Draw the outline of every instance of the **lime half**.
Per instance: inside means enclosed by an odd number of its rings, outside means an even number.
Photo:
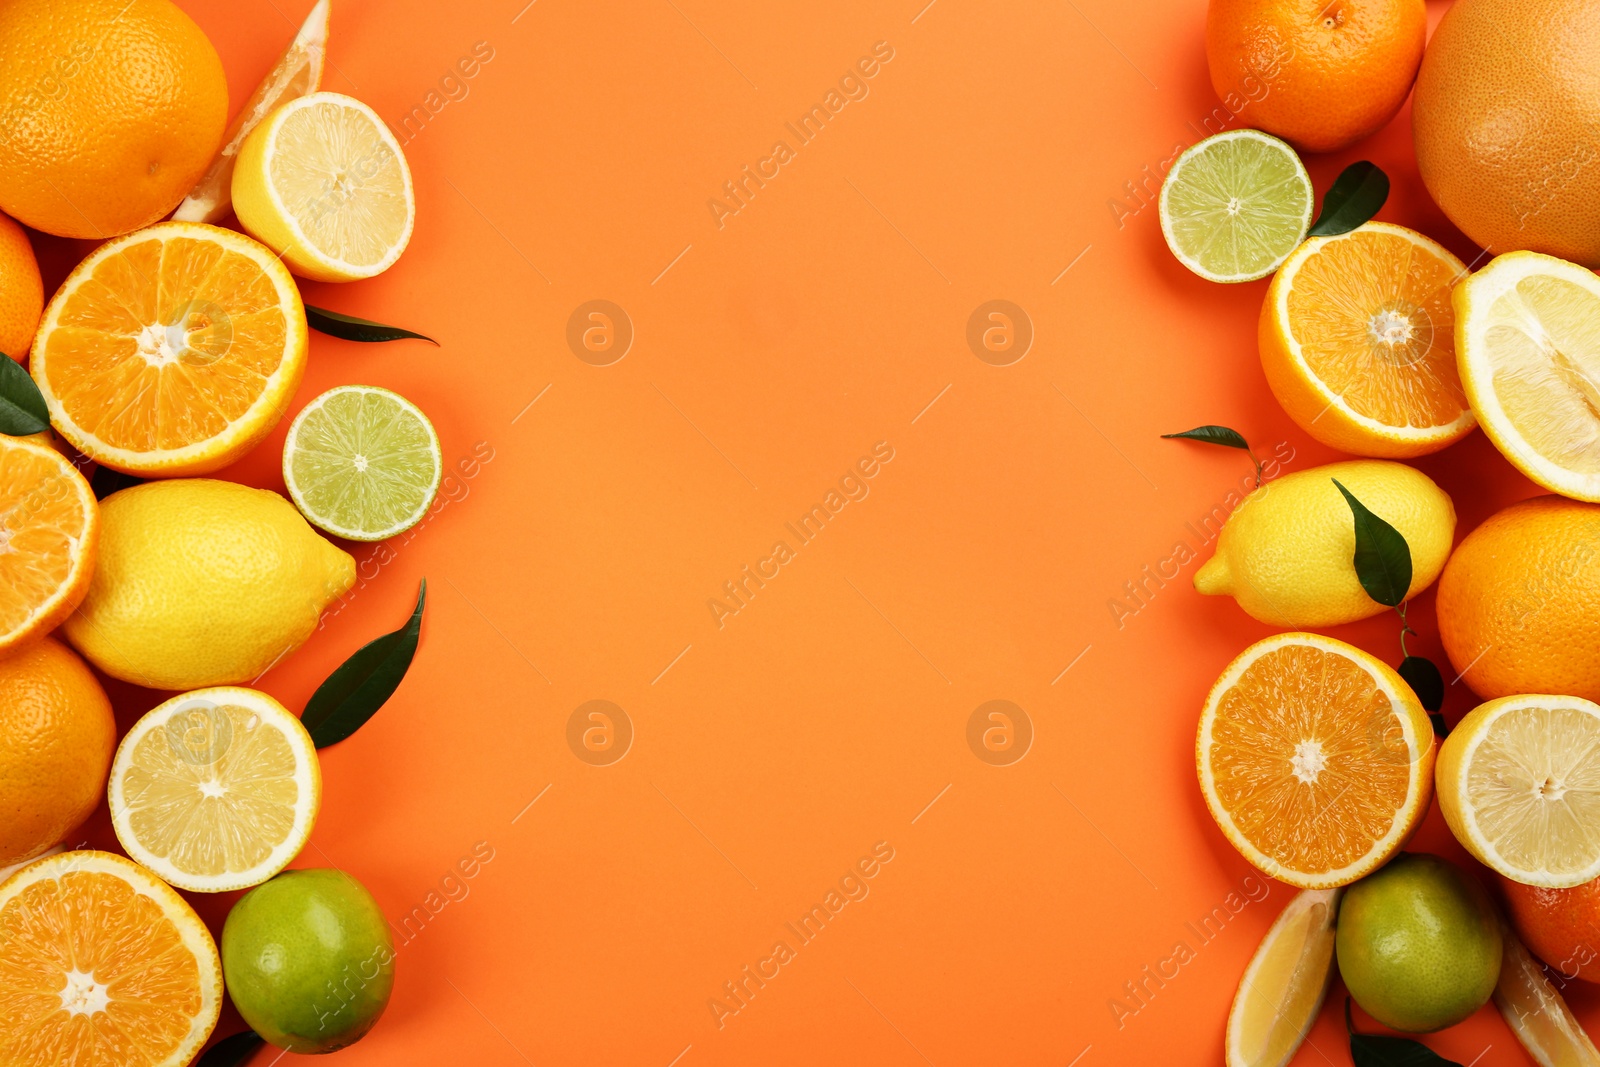
[[[441,480],[442,464],[439,440],[430,422],[415,405],[389,390],[365,385],[344,385],[325,392],[308,404],[291,423],[284,449],[283,473],[288,493],[309,522],[328,533],[351,540],[378,541],[403,532],[420,521],[432,503]]]
[[[1303,240],[1312,220],[1313,190],[1306,168],[1291,147],[1279,139],[1249,128],[1217,134],[1186,149],[1170,170],[1160,192],[1159,211],[1164,238],[1174,255],[1195,274],[1216,282],[1241,282],[1261,278],[1276,269]]]

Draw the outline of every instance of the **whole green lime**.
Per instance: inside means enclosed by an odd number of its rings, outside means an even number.
[[[367,1033],[385,1010],[393,984],[395,952],[387,923],[373,896],[353,877],[335,869],[304,869],[285,872],[251,890],[234,905],[226,920],[220,943],[226,987],[244,1020],[266,1041],[295,1053],[326,1053],[351,1045]]]
[[[1340,973],[1350,994],[1369,1015],[1397,1031],[1432,1032],[1462,1021],[1487,1002],[1498,980],[1503,947],[1492,903],[1477,882],[1454,865],[1433,855],[1406,853],[1346,889],[1337,922],[1336,951]]]

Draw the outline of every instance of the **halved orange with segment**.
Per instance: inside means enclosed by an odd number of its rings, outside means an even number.
[[[1316,440],[1357,456],[1403,459],[1440,450],[1469,433],[1477,425],[1457,370],[1452,289],[1468,273],[1464,264],[1442,246],[1414,230],[1386,223],[1370,222],[1340,236],[1308,238],[1279,268],[1267,292],[1259,324],[1259,355],[1270,387],[1290,417]]]
[[[283,414],[304,372],[308,344],[304,307],[290,272],[268,248],[238,233],[205,224],[168,222],[105,243],[68,276],[46,309],[32,349],[31,371],[48,405],[52,425],[79,450],[105,466],[146,476],[181,476],[212,472],[238,459],[271,431]]]
[[[50,856],[24,868],[0,885],[0,1054],[4,1067],[58,1067],[65,1064],[94,1064],[103,1067],[184,1067],[207,1040],[219,1017],[223,989],[220,963],[213,939],[195,912],[169,886],[126,858],[105,852],[75,851]]]
[[[34,440],[0,436],[0,651],[53,629],[71,613],[85,597],[93,574],[99,539],[99,509],[91,487],[70,461],[54,449]]]
[[[1196,766],[1205,803],[1229,842],[1265,874],[1300,888],[1321,889],[1347,885],[1380,866],[1400,850],[1425,815],[1432,797],[1435,744],[1431,723],[1415,695],[1395,671],[1371,655],[1341,641],[1309,633],[1284,633],[1255,643],[1232,662],[1212,688],[1199,723]]]

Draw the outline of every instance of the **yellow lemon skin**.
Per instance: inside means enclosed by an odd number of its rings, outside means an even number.
[[[178,690],[250,682],[311,637],[322,611],[355,583],[354,558],[313,531],[293,506],[278,493],[211,479],[175,479],[142,484],[110,495],[101,502],[101,556],[86,599],[62,627],[68,641],[107,675],[155,689]]]
[[[1232,595],[1247,614],[1268,625],[1302,629],[1349,623],[1390,610],[1367,596],[1354,570],[1355,533],[1352,511],[1333,481],[1337,478],[1363,505],[1403,534],[1410,548],[1414,573],[1407,597],[1414,597],[1435,581],[1449,556],[1457,517],[1450,497],[1422,472],[1403,464],[1380,460],[1356,460],[1325,465],[1283,476],[1256,489],[1232,513],[1219,534],[1215,554],[1196,573],[1193,584],[1204,595]]]

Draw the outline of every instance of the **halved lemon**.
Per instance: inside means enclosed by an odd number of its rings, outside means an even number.
[[[70,615],[86,596],[98,556],[99,508],[88,482],[66,458],[54,449],[32,440],[0,436],[0,652],[52,629]]]
[[[107,242],[90,254],[67,278],[47,308],[33,346],[30,370],[48,405],[51,423],[77,449],[104,465],[130,473],[161,476],[193,475],[216,470],[238,459],[274,428],[302,378],[306,362],[307,330],[303,306],[293,279],[269,248],[233,231],[196,223],[168,222]]]
[[[370,277],[387,269],[399,258],[411,236],[416,210],[410,171],[400,145],[383,120],[369,106],[343,94],[318,92],[284,104],[243,141],[231,188],[235,211],[244,229],[279,252],[295,273],[317,281],[347,281]]]
[[[330,0],[318,0],[273,68],[253,92],[225,132],[222,145],[205,173],[172,215],[175,220],[214,223],[222,221],[230,212],[232,178],[239,150],[246,137],[269,115],[287,101],[317,91],[322,78],[328,40]]]
[[[140,719],[122,741],[113,760],[107,793],[114,830],[128,854],[176,887],[199,892],[219,892],[246,888],[263,882],[283,869],[307,842],[321,801],[320,771],[313,742],[299,720],[267,694],[240,687],[216,687],[183,694],[157,706]]]
[[[1344,642],[1310,633],[1285,633],[1256,642],[1229,665],[1210,692],[1197,731],[1197,767],[1202,792],[1210,812],[1232,845],[1265,874],[1301,888],[1323,889],[1350,884],[1383,864],[1401,848],[1425,815],[1433,789],[1434,734],[1426,714],[1408,685],[1382,661]]]
[[[58,1067],[65,1064],[94,1064],[106,1067],[185,1067],[206,1041],[218,1020],[224,987],[216,945],[202,921],[178,894],[135,863],[111,853],[75,850],[37,860],[0,885],[0,1063],[8,1067]]]
[[[1501,922],[1503,952],[1500,974],[1493,996],[1495,1005],[1525,1051],[1542,1067],[1600,1067],[1600,1053],[1576,1019],[1564,999],[1547,978],[1544,969],[1506,924]]]
[[[1293,898],[1272,925],[1245,970],[1228,1017],[1226,1036],[1226,1060],[1228,1067],[1285,1067],[1293,1058],[1317,1018],[1328,989],[1333,969],[1335,920],[1342,888],[1302,891]]]
[[[1436,789],[1442,813],[1458,841],[1481,862],[1514,881],[1539,887],[1568,888],[1600,877],[1600,705],[1573,696],[1521,695],[1490,700],[1465,716],[1441,746],[1436,773]]]
[[[1469,433],[1477,425],[1457,372],[1452,287],[1467,274],[1465,265],[1441,245],[1414,231],[1386,223],[1370,222],[1343,235],[1309,238],[1281,265],[1268,290],[1259,322],[1259,351],[1269,386],[1290,417],[1313,438],[1343,451],[1369,457],[1404,458],[1438,451]]]
[[[1517,250],[1497,257],[1455,289],[1454,301],[1460,374],[1469,399],[1488,435],[1505,457],[1531,480],[1560,494],[1587,501],[1600,501],[1600,278],[1586,268],[1543,254]]]
[[[442,458],[437,434],[426,416],[413,403],[388,390],[373,386],[349,385],[333,388],[314,399],[293,419],[284,445],[283,472],[288,493],[307,520],[328,533],[351,540],[376,541],[397,535],[420,522],[433,502],[442,477]]]
[[[1214,135],[1193,145],[1179,156],[1164,180],[1159,197],[1159,216],[1166,244],[1183,265],[1200,276],[1216,282],[1241,282],[1260,278],[1276,269],[1301,242],[1312,220],[1313,190],[1307,171],[1295,151],[1284,141],[1254,129],[1238,129]]]

